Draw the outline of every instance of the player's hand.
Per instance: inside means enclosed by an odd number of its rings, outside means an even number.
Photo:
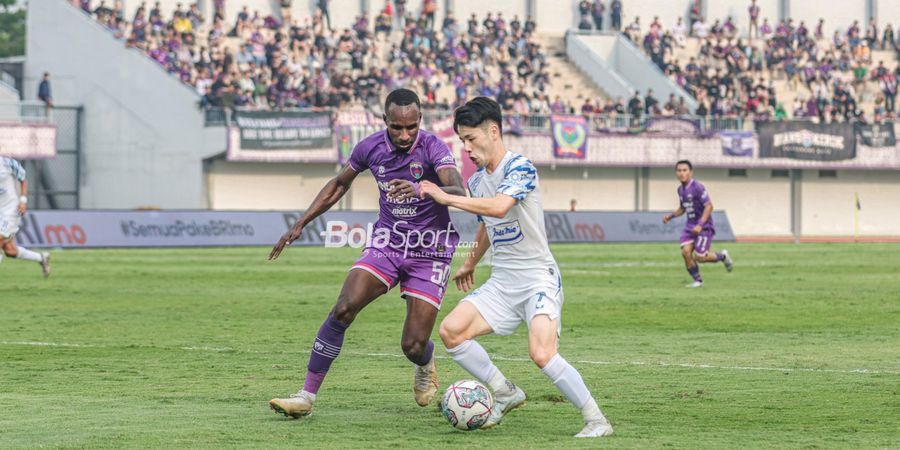
[[[700,225],[696,225],[692,230],[693,235],[697,236],[698,235],[700,234],[702,230],[702,226]]]
[[[268,256],[268,260],[271,261],[277,259],[286,245],[290,245],[302,235],[303,226],[295,226],[281,237]]]
[[[22,203],[20,202],[18,206],[17,211],[20,216],[23,216],[25,213],[27,209],[27,207],[26,203]]]
[[[394,179],[389,182],[391,188],[387,194],[390,197],[401,203],[408,198],[418,197],[418,187],[411,181],[399,179]]]
[[[475,283],[474,271],[476,267],[463,264],[458,270],[454,277],[454,280],[458,289],[467,292],[472,289]]]
[[[670,221],[672,220],[672,216],[670,214],[666,214],[663,218],[662,220],[664,224],[666,224]]]
[[[441,187],[427,180],[423,181],[419,184],[419,189],[420,195],[423,199],[427,195],[435,201],[440,204],[447,205],[447,196]]]

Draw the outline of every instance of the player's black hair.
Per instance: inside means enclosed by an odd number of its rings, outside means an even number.
[[[398,106],[405,106],[415,104],[419,109],[421,105],[419,98],[415,92],[411,90],[403,88],[399,88],[389,93],[385,101],[384,109],[384,113],[387,114],[388,109],[391,104],[394,104]]]
[[[473,99],[469,101],[464,105],[455,110],[453,128],[457,133],[459,125],[470,127],[477,127],[481,125],[486,121],[490,121],[495,123],[502,134],[502,116],[500,106],[495,100],[481,96]]]
[[[693,170],[692,163],[688,160],[681,160],[677,162],[675,166],[677,168],[678,166],[683,164],[688,166],[691,171]]]

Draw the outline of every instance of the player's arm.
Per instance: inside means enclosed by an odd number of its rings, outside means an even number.
[[[28,184],[26,180],[20,180],[20,194],[18,208],[18,213],[20,216],[25,214],[27,207]]]
[[[433,183],[424,180],[419,186],[421,196],[428,195],[441,204],[454,207],[480,216],[485,216],[499,218],[503,218],[516,203],[516,199],[511,196],[504,194],[498,194],[494,197],[490,198],[473,198],[462,196],[449,194]]]
[[[450,167],[440,168],[437,172],[438,177],[441,183],[441,189],[446,193],[459,196],[466,196],[466,191],[464,187],[461,175],[455,167]]]
[[[447,166],[437,170],[437,174],[442,186],[438,187],[445,192],[450,194],[464,196],[466,195],[461,176],[455,167]],[[407,180],[399,179],[394,179],[390,181],[391,190],[387,194],[398,201],[404,201],[408,198],[416,197],[420,197],[421,183],[417,184]]]
[[[710,202],[706,202],[704,205],[704,209],[698,224],[694,227],[693,232],[695,235],[699,234],[702,230],[704,225],[708,222],[711,216],[713,209],[713,204]]]
[[[454,278],[456,284],[458,289],[467,292],[475,285],[474,271],[476,266],[486,252],[490,245],[485,224],[481,222],[476,232],[475,245],[467,256],[463,264],[458,270]]]
[[[684,208],[680,206],[680,207],[673,212],[664,216],[663,218],[663,222],[666,223],[677,217],[679,217],[685,213],[685,212]]]
[[[314,220],[322,214],[327,211],[345,195],[350,188],[358,173],[347,164],[340,173],[329,181],[320,191],[311,204],[290,230],[284,234],[273,248],[268,258],[270,260],[277,259],[285,245],[289,245],[301,236],[303,228],[310,222]]]

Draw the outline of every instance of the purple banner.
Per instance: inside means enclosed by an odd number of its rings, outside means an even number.
[[[586,154],[588,135],[586,118],[582,116],[573,116],[551,115],[551,128],[552,132],[554,156],[557,158],[584,159]]]
[[[723,155],[727,156],[748,157],[753,157],[754,135],[753,131],[721,131],[719,134],[721,139]]]

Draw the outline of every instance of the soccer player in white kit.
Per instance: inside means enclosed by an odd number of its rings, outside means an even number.
[[[563,297],[560,272],[547,241],[537,172],[533,164],[522,155],[506,150],[502,140],[502,118],[499,105],[493,100],[479,96],[455,111],[454,128],[464,145],[465,151],[479,169],[468,181],[471,198],[448,194],[432,183],[420,182],[420,194],[429,196],[439,203],[455,207],[477,215],[481,223],[476,234],[476,245],[454,277],[458,288],[467,292],[473,287],[475,267],[489,246],[493,249],[491,278],[461,301],[441,323],[439,333],[446,348],[454,360],[493,391],[495,403],[484,429],[497,425],[506,413],[525,404],[526,394],[507,379],[493,363],[487,353],[474,338],[487,334],[510,335],[524,321],[529,329],[528,341],[530,357],[568,400],[581,410],[586,425],[575,437],[598,437],[612,434],[613,429],[589,391],[578,371],[557,352]]]
[[[4,156],[0,156],[0,247],[4,251],[0,255],[0,263],[4,255],[13,258],[36,262],[40,264],[45,277],[50,276],[49,253],[38,253],[16,245],[15,236],[19,229],[20,219],[26,210],[27,200],[27,188],[26,173],[23,167],[14,159]]]

